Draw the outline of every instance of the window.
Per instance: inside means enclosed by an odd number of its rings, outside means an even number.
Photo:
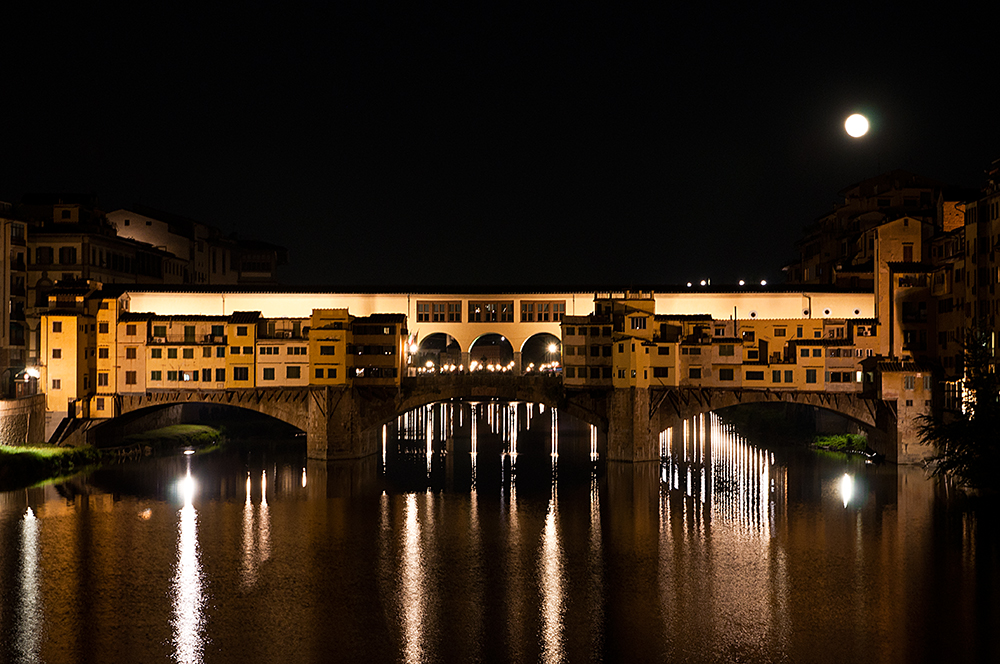
[[[742,339],[744,342],[751,343],[755,342],[755,331],[749,330],[751,331],[744,331],[742,334]]]
[[[194,359],[194,348],[182,348],[182,357],[185,359]]]
[[[564,369],[565,377],[568,378],[575,378],[576,376],[576,371],[574,367],[567,367]]]
[[[618,372],[618,378],[621,379],[625,379],[626,377],[626,370],[624,369],[619,369]]]
[[[565,332],[567,336],[575,336],[576,332],[575,327],[566,327]]]
[[[249,380],[249,367],[243,366],[233,367],[233,377],[235,381],[245,381]]]
[[[591,345],[590,348],[589,352],[590,356],[594,357],[598,357],[600,354],[600,346],[595,345]]]
[[[215,355],[218,359],[219,358],[225,357],[225,353],[226,347],[224,346],[218,346],[217,348],[216,346],[216,351]]]
[[[784,373],[784,382],[789,383],[790,383],[794,382],[793,371],[791,370],[785,370]]]
[[[904,389],[909,390],[915,390],[915,376],[910,375],[904,377]]]
[[[719,379],[723,381],[730,381],[734,380],[734,368],[720,368],[719,371]]]
[[[322,379],[324,376],[324,371],[322,368],[318,368],[316,369],[315,370],[315,378]]]
[[[590,379],[600,379],[601,375],[600,367],[590,367],[589,369]]]
[[[205,358],[211,358],[212,354],[212,348],[208,346],[204,346],[202,349],[202,357]]]
[[[329,368],[327,371],[327,377],[330,378],[337,378],[337,369],[335,368]]]
[[[253,347],[249,346],[245,346],[247,347],[242,347],[242,353],[245,355],[253,355],[254,351]]]
[[[301,375],[301,367],[297,366],[286,366],[286,379],[299,379]]]
[[[809,357],[810,353],[808,348],[802,348],[801,347],[800,352],[801,357]]]
[[[822,349],[820,348],[816,348],[812,349],[812,357],[822,357]]]
[[[624,353],[624,343],[619,343],[618,346],[618,353]]]
[[[131,360],[137,359],[137,347],[127,347],[125,350],[125,358]]]
[[[167,382],[177,382],[179,379],[179,371],[167,371]]]
[[[764,381],[764,371],[746,371],[746,380]]]
[[[429,322],[430,320],[431,302],[417,302],[417,322]]]
[[[335,346],[329,345],[321,345],[320,348],[320,356],[331,356],[335,355]]]
[[[719,346],[719,356],[734,356],[735,352],[735,346],[728,344],[724,344]]]
[[[796,337],[801,338],[803,337],[803,328],[802,326],[798,326],[796,332]]]
[[[223,382],[226,380],[225,376],[226,372],[224,368],[217,368],[215,371],[215,382]]]
[[[158,359],[162,358],[162,349],[158,348],[153,348],[150,352],[150,356],[154,359]]]
[[[230,346],[230,354],[237,355],[235,354],[240,354],[240,347],[236,346],[232,346],[231,348]]]
[[[133,385],[137,384],[137,372],[133,371],[125,371],[125,385]]]
[[[642,330],[646,329],[646,317],[635,316],[630,318],[632,330]]]
[[[77,261],[77,252],[75,247],[61,247],[59,250],[59,263],[63,265],[74,265]]]
[[[245,326],[238,326],[236,330],[236,336],[247,336],[247,329],[249,329]]]
[[[108,378],[109,374],[106,372],[99,372],[97,376],[97,385],[100,387],[104,387],[108,386]]]
[[[170,359],[175,359],[178,357],[176,348],[168,348],[167,351],[167,358]]]
[[[126,335],[129,336],[135,336],[136,334],[136,325],[132,324],[127,324],[126,327]]]
[[[210,382],[212,375],[212,370],[208,368],[201,369],[201,378],[202,382]]]
[[[286,353],[292,355],[307,355],[307,347],[301,346],[288,346]]]
[[[923,390],[927,391],[931,390],[931,383],[932,377],[928,375],[929,376],[923,376]]]
[[[190,343],[195,341],[196,331],[195,325],[184,326],[184,341]]]
[[[52,358],[55,359],[59,359],[62,357],[61,350],[62,349],[55,348],[57,349],[52,349]]]
[[[153,337],[158,338],[166,338],[166,325],[153,325]]]
[[[150,371],[150,380],[156,382],[162,381],[162,371]]]
[[[513,322],[514,317],[513,310],[513,301],[497,301],[481,302],[469,301],[469,322]]]
[[[109,359],[109,349],[106,347],[98,348],[98,359]]]
[[[275,376],[275,371],[273,367],[263,368],[263,380],[274,380]]]
[[[806,384],[815,384],[817,381],[817,369],[806,369]]]
[[[98,332],[106,335],[109,331],[109,322],[100,322],[98,325]]]
[[[100,397],[96,399],[96,410],[101,411],[105,410],[105,398]]]
[[[61,379],[53,379],[52,382],[52,388],[53,390],[57,390],[61,389]]]
[[[62,331],[62,322],[60,321],[53,321],[52,326],[52,332],[55,333],[61,333]]]
[[[669,370],[668,367],[653,367],[653,378],[667,378]]]
[[[774,331],[774,336],[777,337],[785,337],[786,335],[786,328],[775,328]]]
[[[670,347],[668,346],[658,346],[657,350],[657,354],[660,355],[669,355],[670,353]]]
[[[780,383],[781,381],[781,373],[783,373],[779,370],[773,370],[772,373],[772,382],[775,383]]]
[[[700,379],[702,376],[702,371],[701,367],[689,367],[689,379]]]
[[[822,336],[822,330],[814,330],[814,338],[821,338]]]

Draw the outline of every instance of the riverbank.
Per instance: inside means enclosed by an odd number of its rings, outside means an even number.
[[[28,487],[51,479],[74,474],[89,466],[99,464],[102,456],[100,451],[92,447],[73,448],[50,446],[28,446],[20,447],[0,446],[0,490],[7,490]]]
[[[114,448],[39,446],[0,446],[0,490],[20,489],[75,474],[91,466],[156,455],[168,454],[186,449],[192,449],[203,453],[217,448],[224,443],[225,437],[219,429],[202,425],[174,425],[128,436],[122,446]]]
[[[866,436],[858,434],[842,434],[840,435],[834,435],[816,436],[811,445],[814,448],[829,451],[838,452],[864,454],[868,448]]]

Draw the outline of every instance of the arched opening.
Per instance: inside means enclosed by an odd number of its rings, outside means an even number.
[[[305,445],[304,431],[300,426],[261,412],[223,403],[200,402],[158,404],[125,413],[113,419],[105,420],[91,428],[90,442],[98,447],[115,447],[127,444],[136,436],[178,425],[191,424],[205,425],[220,430],[230,442],[253,443],[265,442],[270,443]]]
[[[524,343],[521,350],[521,365],[523,373],[556,373],[561,371],[561,340],[553,334],[547,333],[538,333],[528,338]]]
[[[456,371],[462,369],[462,356],[461,347],[454,337],[445,333],[434,333],[424,338],[415,349],[411,348],[410,367],[417,373],[424,373],[430,371]]]
[[[511,371],[514,367],[514,353],[512,345],[506,337],[495,333],[489,333],[481,336],[474,341],[470,347],[469,354],[469,371]]]

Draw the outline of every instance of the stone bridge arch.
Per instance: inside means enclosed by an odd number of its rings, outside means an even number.
[[[656,434],[673,426],[677,426],[684,420],[713,411],[753,404],[786,403],[801,405],[834,412],[860,425],[872,434],[869,438],[871,447],[888,458],[896,459],[896,426],[895,415],[890,405],[879,399],[865,399],[857,393],[813,391],[798,391],[759,389],[677,388],[658,389],[653,388],[650,392],[650,411],[651,429]]]
[[[602,395],[594,395],[588,392],[568,393],[563,388],[561,380],[558,376],[515,376],[508,374],[484,373],[441,375],[424,378],[407,379],[393,397],[385,390],[374,388],[370,390],[357,389],[355,395],[361,416],[359,423],[363,430],[378,428],[411,410],[434,403],[458,399],[469,401],[494,401],[537,403],[556,409],[606,431],[608,424],[607,414]]]

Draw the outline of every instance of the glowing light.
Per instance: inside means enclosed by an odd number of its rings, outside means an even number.
[[[419,347],[416,343],[411,343],[409,347],[409,350],[411,354],[413,354],[417,352]]]
[[[38,368],[34,367],[29,367],[25,369],[26,375],[32,378],[36,379],[40,377],[40,372]]]
[[[700,283],[701,286],[705,286],[707,284],[706,280],[701,280]]]
[[[853,496],[854,490],[854,485],[853,478],[849,475],[845,473],[839,483],[839,487],[844,506],[846,508]]]
[[[548,346],[548,352],[553,353],[557,352],[558,348],[557,344],[551,342]]]
[[[434,367],[434,365],[433,361],[428,360],[425,365],[428,369],[430,369]]]
[[[767,284],[766,280],[761,280],[760,285],[762,286],[766,286]]]
[[[869,122],[862,114],[853,114],[846,119],[845,124],[845,131],[851,136],[857,138],[866,134],[869,128]]]
[[[184,455],[189,456],[194,454],[195,452],[195,450],[191,449],[185,449],[184,451]]]
[[[741,279],[739,282],[738,282],[740,286],[744,286],[745,285],[745,281]]]
[[[692,286],[692,282],[687,282],[687,287],[691,288],[690,287]]]

